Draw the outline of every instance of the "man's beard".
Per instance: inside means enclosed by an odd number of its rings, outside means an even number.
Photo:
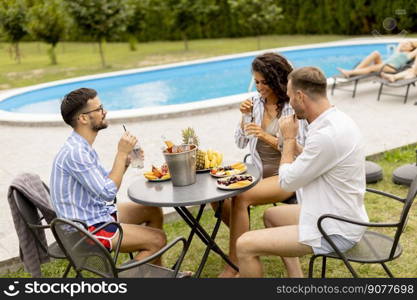
[[[297,119],[302,120],[302,119],[306,119],[305,116],[305,115],[304,111],[301,111],[297,109],[293,108],[294,110],[295,116],[296,114]]]
[[[94,125],[92,126],[92,130],[96,131],[97,132],[108,127],[108,124],[103,122],[99,123],[101,124]]]
[[[96,132],[97,132],[108,127],[108,123],[104,122],[105,119],[104,116],[99,124],[95,124],[91,125],[91,129]]]
[[[295,114],[297,118],[297,119],[302,120],[306,119],[305,115],[300,113],[297,114],[296,112]]]

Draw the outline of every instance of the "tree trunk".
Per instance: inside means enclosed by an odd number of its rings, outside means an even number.
[[[14,48],[13,50],[14,45],[10,44],[8,48],[9,55],[10,59],[12,59],[13,61],[14,57]]]
[[[18,64],[21,64],[21,57],[20,53],[19,44],[17,41],[15,44],[15,58]]]
[[[182,35],[184,43],[185,51],[188,51],[189,49],[188,45],[188,41],[187,36],[185,32],[182,32]]]
[[[136,37],[132,34],[129,34],[128,38],[129,46],[130,51],[137,51],[137,42],[138,42]]]
[[[48,50],[48,54],[50,58],[51,63],[52,65],[56,65],[57,64],[56,51],[55,53],[56,45],[57,44],[52,44],[50,49]]]
[[[99,50],[101,59],[102,67],[105,68],[107,67],[105,60],[103,46],[103,42],[106,40],[103,38],[99,40]]]

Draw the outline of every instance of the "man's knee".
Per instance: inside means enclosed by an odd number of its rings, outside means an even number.
[[[273,216],[273,208],[269,208],[264,211],[263,218],[264,226],[268,228],[273,227],[274,227]]]
[[[254,251],[256,248],[256,244],[255,246],[251,237],[251,232],[247,232],[242,235],[237,239],[236,246],[238,259],[243,259],[249,256],[253,256],[254,255]]]
[[[167,243],[167,238],[165,233],[163,232],[165,231],[159,230],[161,231],[157,231],[153,240],[153,243],[156,249],[158,250],[164,247]]]

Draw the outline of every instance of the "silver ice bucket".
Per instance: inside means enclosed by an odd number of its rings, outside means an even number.
[[[197,146],[192,144],[190,145],[185,145],[177,146],[175,151],[172,153],[170,153],[165,150],[163,153],[170,172],[172,183],[175,186],[185,186],[193,184],[196,182],[196,154]]]

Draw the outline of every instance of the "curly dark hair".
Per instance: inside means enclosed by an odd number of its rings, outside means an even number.
[[[287,91],[288,75],[293,69],[287,60],[282,56],[276,53],[265,53],[256,57],[252,63],[252,73],[257,72],[261,74],[265,79],[268,86],[270,87],[277,97],[277,109],[278,117],[280,116],[285,103],[289,103],[289,98],[287,95]]]

